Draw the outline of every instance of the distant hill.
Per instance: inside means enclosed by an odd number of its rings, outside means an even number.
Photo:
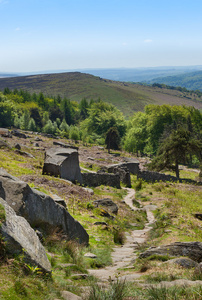
[[[57,96],[58,94],[62,97],[66,97],[72,100],[79,101],[85,97],[88,100],[92,99],[97,100],[98,98],[113,104],[121,110],[126,116],[130,116],[136,111],[142,111],[147,104],[170,104],[194,106],[199,109],[202,109],[202,99],[198,99],[196,95],[192,95],[188,92],[183,92],[161,88],[141,85],[104,79],[88,74],[76,72],[67,72],[69,73],[46,74],[5,78],[0,78],[0,90],[4,90],[5,86],[13,90],[16,88],[19,89],[27,90],[32,93],[38,93],[42,92],[48,96]]]
[[[184,87],[190,90],[198,90],[202,91],[202,71],[197,71],[195,72],[191,72],[183,74],[172,76],[161,77],[155,78],[149,81],[148,83],[152,84],[155,83],[162,83],[168,85],[177,87],[178,86]]]
[[[135,82],[145,82],[153,79],[159,77],[173,76],[190,72],[194,72],[197,71],[202,70],[202,66],[187,66],[179,67],[176,66],[172,67],[160,67],[138,68],[124,68],[102,69],[89,69],[77,70],[84,73],[88,73],[92,75],[112,80],[120,81]]]
[[[0,72],[0,78],[10,77],[14,77],[18,76],[18,74],[12,73],[6,73]]]

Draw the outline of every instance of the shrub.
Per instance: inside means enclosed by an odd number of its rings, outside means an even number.
[[[108,289],[105,289],[97,284],[93,284],[91,287],[89,294],[85,299],[88,300],[123,300],[125,297],[127,293],[127,290],[125,281],[122,281],[117,279],[115,282],[110,281],[110,285]]]
[[[125,233],[120,229],[114,229],[113,236],[114,234],[114,243],[123,245],[125,241],[126,237],[125,239]]]

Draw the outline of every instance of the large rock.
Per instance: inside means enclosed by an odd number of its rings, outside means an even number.
[[[125,162],[123,163],[116,164],[108,166],[108,172],[114,171],[112,171],[114,167],[125,168],[127,168],[131,174],[135,174],[137,175],[139,171],[139,161],[134,159],[126,158],[125,157]]]
[[[58,147],[47,149],[45,155],[45,159],[42,173],[51,175],[69,180],[73,182],[78,182],[82,184],[82,178],[79,165],[78,152],[76,149],[64,148]]]
[[[185,256],[197,262],[202,262],[202,243],[200,242],[178,242],[168,245],[158,246],[160,247],[154,247],[150,248],[141,254],[140,253],[140,258],[145,258],[150,256],[154,254],[164,255],[179,256]]]
[[[11,148],[9,144],[8,144],[2,140],[0,138],[0,148]]]
[[[46,230],[53,228],[61,228],[66,235],[71,239],[76,239],[79,243],[88,244],[89,238],[88,234],[78,221],[73,218],[64,207],[57,203],[49,196],[45,194],[34,189],[30,188],[28,184],[12,176],[2,169],[0,169],[0,196],[13,208],[17,215],[23,216],[29,222],[31,226],[38,227],[42,227]]]
[[[11,134],[17,137],[26,139],[27,138],[26,134],[23,134],[25,133],[18,131],[20,130],[13,130],[12,129]]]
[[[195,261],[191,259],[187,258],[177,258],[169,260],[165,263],[171,264],[175,264],[187,269],[195,268],[199,266],[199,264]]]
[[[106,210],[110,212],[116,214],[118,213],[118,208],[117,204],[112,201],[112,200],[108,198],[104,198],[106,199],[96,200],[93,202],[96,207],[103,206],[101,207],[105,207]]]
[[[0,198],[0,204],[4,207],[5,211],[5,222],[3,222],[0,228],[0,231],[6,242],[6,249],[9,253],[14,254],[19,254],[23,253],[25,257],[25,261],[29,263],[37,266],[41,268],[46,272],[51,272],[51,265],[48,259],[44,248],[39,240],[38,236],[25,219],[25,218],[16,215],[15,211],[8,205],[6,201]]]
[[[5,128],[0,128],[0,136],[5,137],[12,137],[12,136],[9,130]]]

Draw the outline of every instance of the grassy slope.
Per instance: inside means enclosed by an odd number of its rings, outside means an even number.
[[[134,111],[142,111],[147,104],[170,104],[194,106],[199,109],[202,109],[202,102],[195,100],[194,96],[182,92],[143,86],[141,85],[107,80],[87,74],[76,72],[71,73],[67,73],[53,74],[26,76],[0,79],[0,90],[3,90],[5,87],[21,89],[25,89],[32,93],[35,92],[37,93],[42,92],[47,95],[56,96],[59,94],[63,97],[68,97],[69,99],[79,101],[85,97],[90,100],[91,99],[97,100],[98,98],[111,103],[118,107],[126,116],[130,116]]]
[[[29,152],[34,155],[35,159],[29,158],[16,153],[14,148],[10,149],[0,149],[0,166],[7,170],[9,173],[29,183],[32,187],[36,187],[49,194],[56,194],[63,198],[67,203],[70,212],[86,229],[90,236],[90,248],[77,251],[74,247],[66,251],[67,247],[53,236],[51,241],[55,241],[56,245],[49,242],[49,246],[46,244],[48,251],[54,253],[50,258],[53,269],[52,281],[44,277],[40,277],[34,269],[29,270],[25,267],[20,258],[15,260],[11,259],[0,262],[0,299],[8,300],[25,299],[61,299],[59,292],[62,290],[70,290],[80,295],[80,286],[89,285],[89,282],[84,280],[69,281],[69,277],[74,271],[69,269],[64,263],[72,263],[76,264],[76,273],[85,271],[85,267],[92,267],[96,264],[101,265],[110,263],[110,249],[113,244],[113,229],[118,227],[123,230],[127,230],[132,228],[130,223],[139,223],[141,228],[143,216],[137,212],[133,213],[121,200],[124,195],[124,190],[117,190],[113,188],[102,186],[94,189],[95,196],[91,196],[83,191],[79,186],[73,186],[59,179],[48,176],[42,176],[41,172],[43,161],[43,151],[38,150],[32,146],[36,136],[30,133],[28,139],[24,139],[18,140],[22,146],[22,150]],[[201,228],[201,221],[194,218],[193,213],[202,210],[201,197],[202,187],[175,183],[155,183],[153,184],[143,183],[140,191],[136,193],[136,199],[139,199],[143,205],[152,203],[157,205],[160,210],[156,215],[158,221],[149,245],[156,245],[179,241],[202,241]],[[171,275],[180,278],[188,278],[192,279],[193,270],[186,273],[183,269],[166,267],[158,262],[142,261],[134,264],[134,268],[130,271],[139,270],[143,264],[147,264],[147,270],[143,274],[149,278],[156,276],[161,273],[162,276],[158,275],[158,280],[163,276],[170,279]],[[114,221],[101,217],[98,209],[92,209],[92,200],[105,197],[111,197],[119,206],[119,212]],[[83,261],[83,255],[85,251],[95,253],[99,256],[97,260]],[[43,141],[40,142],[41,150],[52,145],[53,140],[48,138],[42,137]],[[104,221],[108,223],[108,228],[92,225],[96,221]],[[91,147],[86,148],[80,145],[80,149],[87,150],[90,156],[93,155]],[[141,300],[145,300],[150,298],[146,295],[140,295],[134,299]],[[13,138],[6,141],[12,146],[17,142],[17,138]],[[132,176],[133,187],[137,186],[136,177]],[[146,293],[143,291],[138,291],[130,289],[130,293]],[[108,156],[106,150],[100,150],[102,155]],[[93,164],[98,164],[99,159],[94,158]],[[83,164],[87,167],[85,160],[83,160]],[[73,251],[75,255],[68,255]],[[84,159],[82,154],[79,159]],[[189,299],[197,299],[190,296]]]

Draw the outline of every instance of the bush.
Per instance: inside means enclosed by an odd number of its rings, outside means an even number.
[[[122,245],[124,244],[126,238],[125,237],[125,233],[120,229],[114,229],[113,236],[114,234],[114,243]]]
[[[70,126],[69,137],[71,139],[77,141],[80,139],[80,135],[78,127],[74,126]]]

